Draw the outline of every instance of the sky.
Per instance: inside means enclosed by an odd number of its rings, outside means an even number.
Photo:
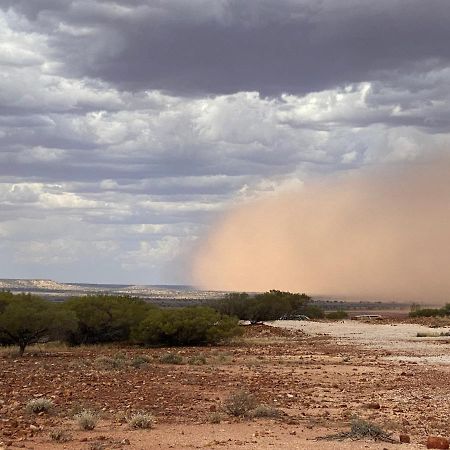
[[[432,151],[447,152],[450,145],[450,3],[446,0],[240,0],[0,0],[0,278],[50,278],[61,281],[149,284],[190,283],[190,259],[213,225],[231,208],[268,193],[281,192],[304,185],[309,179],[380,166],[414,163]]]

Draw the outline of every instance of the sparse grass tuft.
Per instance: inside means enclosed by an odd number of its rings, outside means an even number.
[[[281,416],[281,412],[279,409],[272,407],[268,405],[257,405],[253,410],[249,412],[249,416],[255,418],[278,418]]]
[[[50,438],[54,441],[58,442],[63,443],[70,441],[72,439],[72,435],[68,432],[62,429],[55,429],[50,432]]]
[[[131,417],[127,419],[127,421],[130,427],[136,429],[148,429],[152,428],[155,422],[153,415],[149,413],[142,412],[138,412],[133,414],[132,413]]]
[[[376,441],[380,441],[393,443],[398,442],[390,436],[390,434],[381,429],[378,425],[358,418],[354,418],[351,423],[350,431],[327,436],[318,439],[332,440],[355,439],[353,440],[368,439],[366,438],[372,439]]]
[[[144,355],[139,355],[135,357],[130,361],[130,365],[135,368],[139,368],[148,364],[151,360],[148,356]]]
[[[220,424],[223,418],[223,415],[219,412],[212,412],[207,418],[209,423],[214,424]]]
[[[93,412],[89,410],[82,410],[82,411],[74,416],[74,418],[81,430],[92,430],[96,427],[98,420],[98,419],[97,415]]]
[[[446,337],[450,336],[450,332],[418,332],[416,336],[417,337]]]
[[[256,400],[252,394],[244,390],[239,390],[232,394],[225,400],[224,405],[224,410],[229,414],[236,417],[241,417],[246,415],[252,410],[256,407]]]
[[[179,365],[183,364],[183,360],[182,356],[179,355],[174,353],[168,353],[164,355],[162,355],[159,359],[159,361],[164,364],[172,364]]]
[[[188,364],[193,365],[206,365],[207,363],[207,358],[202,354],[197,354],[199,355],[194,355],[189,358],[188,360]]]
[[[117,354],[112,357],[106,356],[101,356],[97,357],[94,361],[95,366],[101,369],[110,370],[118,370],[123,369],[126,365],[126,359],[119,354]]]
[[[230,364],[232,361],[232,356],[230,353],[226,352],[221,352],[215,351],[210,354],[212,358],[211,360],[210,358],[210,363],[214,365],[223,365]]]
[[[53,401],[50,399],[45,398],[41,398],[33,399],[27,402],[26,407],[27,408],[25,408],[28,413],[32,413],[36,414],[41,413],[46,413],[51,412],[54,406]]]

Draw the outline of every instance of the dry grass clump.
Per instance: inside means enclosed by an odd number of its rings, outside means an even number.
[[[64,443],[69,441],[72,439],[72,435],[68,432],[62,429],[55,429],[50,432],[50,438],[54,441]]]
[[[138,355],[131,359],[130,364],[131,366],[135,368],[139,368],[148,364],[151,360],[152,359],[145,355]]]
[[[96,414],[93,412],[87,409],[83,410],[79,413],[74,416],[74,418],[81,430],[94,430],[98,422],[98,418]]]
[[[207,358],[202,354],[197,354],[199,355],[194,355],[189,358],[187,362],[191,365],[206,365],[207,363]]]
[[[183,364],[183,360],[182,356],[174,353],[165,353],[167,354],[161,356],[159,359],[160,362],[164,364],[172,364],[179,365]]]
[[[224,417],[220,412],[212,412],[212,413],[208,415],[207,419],[209,423],[214,424],[220,424]]]
[[[144,412],[139,412],[132,414],[127,420],[128,423],[131,428],[138,429],[149,429],[153,427],[155,422],[155,420],[152,414]]]
[[[43,397],[41,398],[33,399],[27,402],[26,406],[25,408],[28,413],[32,413],[36,414],[41,413],[46,413],[51,412],[51,411],[54,407],[53,400],[49,399]]]
[[[94,365],[101,369],[110,370],[118,370],[123,369],[126,365],[126,360],[124,354],[119,353],[111,357],[107,356],[101,356],[97,357],[94,361]]]
[[[225,401],[223,406],[225,411],[229,414],[236,417],[241,417],[247,415],[257,406],[255,397],[250,393],[244,390],[239,390],[230,395]]]
[[[450,332],[418,332],[416,336],[417,337],[446,337],[450,336]]]
[[[280,410],[274,407],[272,407],[268,405],[259,405],[249,412],[249,416],[253,418],[278,418],[282,415]]]
[[[390,434],[384,431],[382,428],[375,424],[358,418],[354,418],[351,423],[350,431],[327,436],[318,439],[331,440],[340,440],[349,439],[358,440],[370,438],[376,441],[380,441],[393,443],[398,442],[392,438]]]

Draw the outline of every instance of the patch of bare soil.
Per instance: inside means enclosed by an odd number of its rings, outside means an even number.
[[[220,347],[154,349],[91,347],[69,349],[46,347],[35,349],[20,359],[3,352],[0,356],[0,440],[5,448],[62,449],[98,450],[103,449],[166,449],[171,448],[282,449],[375,449],[396,448],[396,444],[366,440],[322,441],[315,438],[348,430],[352,417],[359,417],[378,424],[398,441],[400,433],[409,434],[412,444],[405,444],[403,448],[423,448],[427,435],[447,435],[450,409],[450,367],[442,365],[422,365],[411,362],[384,359],[389,352],[384,348],[370,348],[353,341],[344,341],[325,335],[309,335],[301,331],[259,325],[246,327],[244,337],[232,344]],[[281,411],[276,418],[231,417],[222,411],[225,398],[242,388],[255,395],[257,402]],[[90,409],[98,414],[100,421],[93,431],[80,431],[72,416],[83,409]],[[132,430],[126,420],[137,411],[151,412],[157,421],[151,430]],[[50,413],[29,413],[24,409],[31,398],[51,398],[55,406]],[[169,351],[183,357],[183,364],[164,364],[159,359]],[[63,443],[51,439],[50,433],[58,429],[64,430],[70,439]]]

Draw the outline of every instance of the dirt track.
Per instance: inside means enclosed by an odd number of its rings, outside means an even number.
[[[356,334],[333,337],[323,335],[323,327],[343,333],[345,324],[323,325],[301,322],[300,326],[311,334],[265,326],[247,327],[245,337],[235,344],[222,347],[175,349],[187,361],[189,357],[201,353],[206,357],[206,365],[163,365],[158,358],[168,349],[92,348],[44,348],[21,359],[11,358],[6,352],[0,358],[0,440],[12,448],[33,448],[37,450],[61,448],[91,450],[119,448],[140,449],[193,448],[257,449],[274,448],[297,449],[373,449],[396,448],[395,444],[366,441],[315,441],[316,437],[347,430],[351,417],[357,416],[379,424],[396,438],[401,432],[409,434],[413,443],[401,448],[424,448],[423,441],[430,434],[447,435],[448,426],[450,389],[450,366],[387,359],[405,354],[394,346],[386,348],[390,338],[381,339],[382,344],[373,345],[369,332],[379,334],[381,330],[402,330],[407,328],[388,327],[360,324],[363,328],[354,328],[349,331]],[[279,408],[283,415],[277,419],[242,419],[225,416],[221,424],[209,424],[212,412],[220,411],[224,400],[231,393],[243,387],[253,393],[259,402]],[[121,368],[108,370],[98,366],[98,356],[114,356],[120,349],[126,362],[143,353],[150,358],[150,362],[137,368],[126,364]],[[90,433],[77,430],[72,414],[82,406],[97,410],[101,416],[99,427]],[[124,417],[137,410],[151,411],[158,421],[153,430],[131,431]],[[23,409],[29,399],[38,396],[52,397],[56,406],[53,414],[37,416],[28,414]],[[64,444],[51,442],[49,432],[56,428],[64,428],[72,434],[72,440]],[[447,355],[447,344],[427,341],[421,344]],[[404,342],[400,335],[397,342]],[[411,356],[412,349],[405,351]]]

